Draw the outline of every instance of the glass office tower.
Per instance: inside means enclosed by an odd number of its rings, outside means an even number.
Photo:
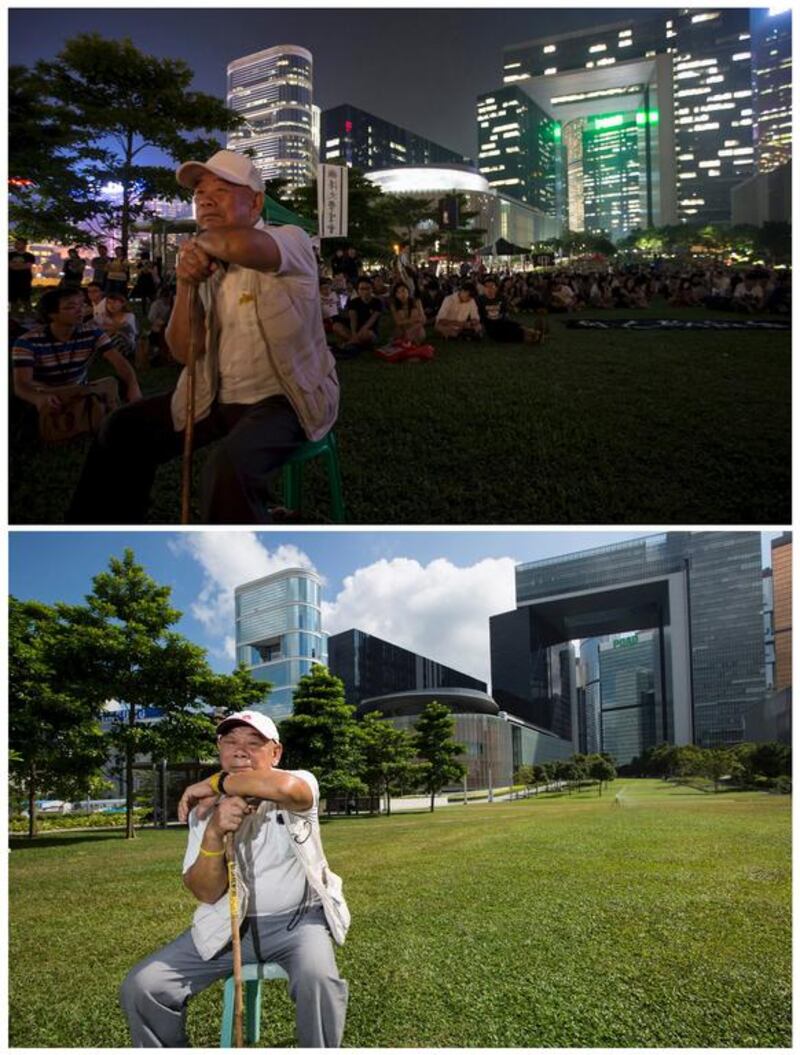
[[[758,172],[769,172],[791,160],[792,126],[792,59],[791,48],[792,12],[788,3],[784,11],[775,11],[771,8],[750,9],[755,150]]]
[[[475,690],[485,693],[487,689],[486,683],[469,675],[360,630],[354,628],[332,635],[328,640],[329,670],[343,681],[347,703],[358,706],[363,699],[392,693],[443,687]]]
[[[533,663],[552,662],[553,651],[567,642],[608,635],[652,631],[655,637],[652,649],[657,660],[654,690],[658,740],[712,746],[741,742],[744,732],[744,716],[765,694],[760,535],[754,532],[671,532],[517,567],[517,610],[491,619],[493,696],[501,706],[515,714],[518,706],[533,714],[548,703],[546,671],[533,680],[528,673]],[[577,714],[571,731],[577,748],[581,723],[588,741],[592,710],[582,697],[583,723]],[[603,681],[601,670],[592,681]]]
[[[650,163],[648,146],[647,125],[657,124],[658,112],[634,111],[600,114],[583,121],[582,146],[583,229],[596,233],[605,231],[613,238],[617,238],[646,222],[648,173]]]
[[[561,130],[556,121],[546,113],[524,91],[509,85],[478,97],[477,103],[479,170],[491,187],[499,189],[501,193],[525,202],[553,217],[557,211],[557,181],[560,151]]]
[[[758,23],[764,46],[751,45],[750,12],[743,8],[688,8],[562,34],[544,36],[504,48],[504,83],[534,98],[547,113],[564,123],[637,109],[659,112],[659,128],[643,127],[651,138],[647,209],[640,212],[642,225],[685,222],[729,222],[731,215],[731,190],[754,173],[754,122],[759,112],[758,94],[761,90],[766,164],[774,164],[790,144],[790,16],[765,29]],[[567,164],[570,224],[580,221],[585,170],[580,174],[573,133]],[[595,185],[591,180],[585,185],[591,194]]]
[[[371,113],[349,104],[344,104],[321,112],[321,160],[330,163],[345,163],[348,167],[354,166],[366,172],[400,166],[419,166],[442,164],[464,164],[466,160],[461,154]]]
[[[312,110],[312,54],[304,48],[290,45],[280,45],[233,60],[227,67],[227,104],[244,118],[244,124],[228,135],[227,148],[239,152],[252,149],[254,164],[265,179],[284,178],[292,189],[310,183],[313,177],[314,139],[314,122]]]
[[[327,638],[321,629],[321,579],[308,569],[290,568],[240,586],[235,589],[236,639],[237,662],[249,667],[255,679],[271,683],[272,689],[262,704],[256,707],[277,721],[292,714],[293,693],[300,678],[309,672],[313,663],[327,664]]]

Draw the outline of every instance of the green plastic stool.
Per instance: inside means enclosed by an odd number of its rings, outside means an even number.
[[[256,963],[243,965],[242,974],[244,991],[243,996],[243,1031],[245,1043],[251,1045],[258,1044],[260,1036],[261,989],[263,980],[288,980],[288,974],[277,963]],[[233,1047],[233,1028],[235,989],[232,975],[225,981],[223,1012],[219,1046],[224,1049]]]
[[[333,518],[334,523],[346,523],[346,517],[342,483],[336,440],[332,430],[320,441],[307,441],[293,453],[283,467],[283,501],[287,508],[296,510],[300,507],[302,488],[302,471],[303,463],[320,456],[324,458],[330,487]]]

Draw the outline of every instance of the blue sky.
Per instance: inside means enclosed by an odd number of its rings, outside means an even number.
[[[130,547],[152,577],[172,587],[174,605],[184,613],[178,629],[208,649],[211,664],[221,672],[232,668],[234,627],[232,602],[233,586],[294,563],[314,567],[324,578],[324,629],[333,632],[356,626],[488,680],[488,616],[514,607],[514,565],[638,537],[651,531],[353,531],[339,532],[328,530],[313,532],[32,532],[10,532],[9,592],[26,600],[81,602],[91,588],[91,577],[107,567],[109,558]],[[763,551],[768,555],[770,535],[765,533]]]

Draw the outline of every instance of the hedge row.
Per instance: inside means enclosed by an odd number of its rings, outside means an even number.
[[[43,831],[78,828],[99,827],[124,827],[126,823],[126,817],[125,813],[106,814],[102,813],[79,815],[37,815],[37,831]],[[27,817],[16,816],[10,820],[9,829],[10,833],[27,833],[29,822]],[[134,823],[140,823],[148,817],[151,811],[142,809],[133,809]]]

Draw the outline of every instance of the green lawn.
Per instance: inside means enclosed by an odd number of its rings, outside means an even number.
[[[348,516],[351,523],[557,523],[786,523],[790,518],[790,332],[677,332],[578,331],[567,329],[560,318],[553,318],[551,339],[540,348],[491,344],[436,344],[436,359],[426,364],[390,365],[369,354],[339,365],[343,401],[337,427]],[[61,522],[82,461],[84,443],[44,452],[22,434],[17,408],[11,420],[10,521],[17,524]],[[176,523],[179,518],[180,470],[178,462],[159,470],[151,517],[153,523]],[[305,519],[319,523],[329,515],[327,485],[318,465],[308,468]],[[147,372],[142,381],[147,392],[166,390],[174,382],[174,369]],[[637,314],[702,319],[708,312],[659,306]]]
[[[759,793],[708,794],[649,781],[619,781],[601,798],[589,791],[493,805],[452,806],[430,814],[338,820],[323,826],[331,866],[343,875],[353,918],[351,933],[337,957],[351,994],[344,1046],[595,1047],[787,1047],[791,1045],[791,799]],[[193,904],[178,879],[185,834],[143,831],[135,842],[96,833],[49,836],[31,848],[14,839],[10,863],[10,1041],[12,1046],[115,1047],[130,1043],[115,999],[119,982],[132,964],[185,927]],[[264,1043],[280,1047],[294,1044],[292,1009],[283,983],[272,983],[265,996]],[[195,1046],[217,1046],[222,987],[216,984],[190,1005],[190,1036]]]

